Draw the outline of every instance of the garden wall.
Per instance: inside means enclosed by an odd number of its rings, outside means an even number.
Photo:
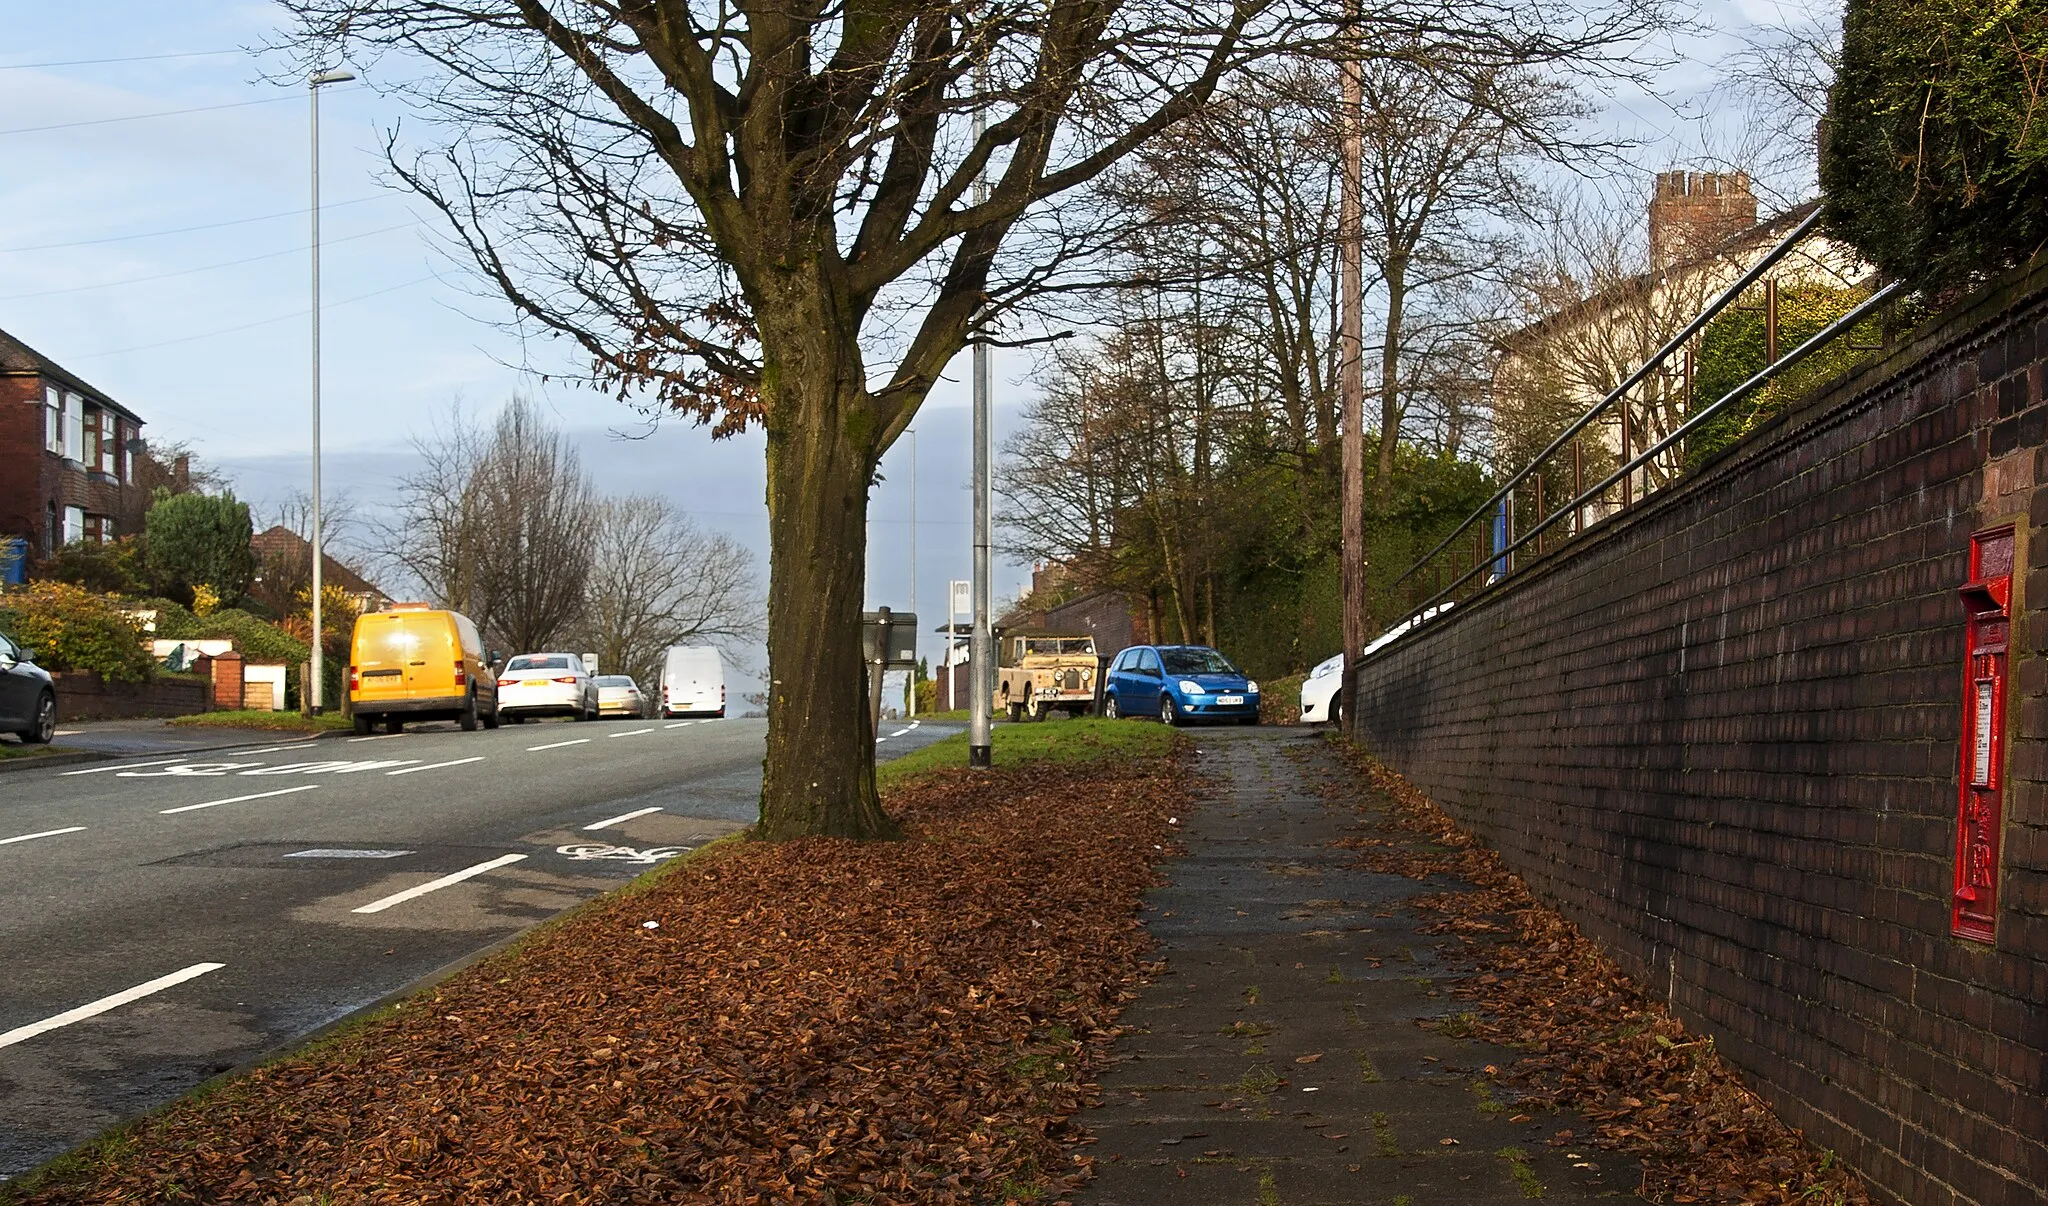
[[[104,681],[98,674],[87,672],[56,672],[52,674],[58,699],[59,724],[73,721],[178,716],[208,711],[212,705],[211,685],[206,679],[162,676],[143,684]]]
[[[1677,488],[1609,521],[1364,663],[1356,675],[1355,735],[1493,847],[1737,1064],[1787,1120],[1861,1171],[1882,1199],[1906,1204],[2048,1201],[2048,646],[2048,505],[2043,360],[2048,350],[2048,269],[2037,265],[1921,330],[1912,341],[1781,417]],[[1996,943],[1951,937],[1964,681],[1962,585],[1972,533],[2006,522],[2017,528]]]

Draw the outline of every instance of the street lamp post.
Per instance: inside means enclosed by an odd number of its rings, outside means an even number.
[[[323,711],[324,677],[323,638],[323,539],[321,515],[321,373],[319,131],[319,90],[322,86],[355,80],[355,74],[345,69],[334,69],[313,74],[308,81],[310,107],[311,215],[311,614],[311,641],[310,684],[302,684],[302,692],[310,701],[310,711],[317,716]]]
[[[917,444],[915,428],[905,430],[910,439],[910,484],[909,571],[909,611],[914,617],[917,613],[917,566],[916,555],[917,533]],[[914,647],[907,704],[907,716],[914,718],[916,714],[917,660]],[[913,629],[913,642],[917,636]]]

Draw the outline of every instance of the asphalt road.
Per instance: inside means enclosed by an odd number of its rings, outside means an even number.
[[[0,1178],[17,1174],[125,1119],[176,1097],[208,1077],[259,1056],[753,819],[767,722],[736,720],[524,724],[468,734],[442,724],[391,736],[286,741],[248,749],[149,756],[0,775]],[[937,740],[960,726],[885,724],[882,759]]]

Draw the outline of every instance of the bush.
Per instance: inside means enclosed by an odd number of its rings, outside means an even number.
[[[49,670],[93,672],[110,681],[145,682],[153,677],[156,664],[144,644],[140,623],[128,614],[120,599],[66,583],[45,581],[10,589],[0,596],[0,627],[22,645],[36,651],[38,664]]]
[[[159,639],[187,641],[203,639],[231,639],[246,659],[252,662],[281,662],[292,667],[309,657],[309,648],[304,640],[243,610],[223,609],[202,617],[172,600],[152,599],[137,605],[157,610],[156,635]]]
[[[1849,0],[1843,24],[1842,62],[1831,93],[1820,171],[1828,228],[1890,275],[1937,289],[1963,286],[2021,263],[2048,242],[2048,121],[2035,111],[2048,58],[2048,16],[2039,5],[2007,0]]]
[[[1790,370],[1781,371],[1762,387],[1703,425],[1685,441],[1686,466],[1694,467],[1729,446],[1814,388],[1849,371],[1870,354],[1868,349],[1880,335],[1880,319],[1871,315]],[[1701,337],[1693,385],[1692,408],[1713,404],[1766,366],[1766,316],[1760,308],[1728,308],[1707,326]],[[1779,295],[1779,349],[1781,355],[1795,348],[1865,300],[1866,292],[1817,284],[1788,285]]]
[[[230,491],[217,495],[188,494],[163,496],[150,508],[145,521],[147,560],[151,573],[160,582],[190,593],[203,586],[220,602],[231,603],[241,598],[254,578],[255,562],[250,543],[253,534],[248,505],[236,500]]]
[[[134,537],[125,537],[105,543],[88,540],[76,540],[35,565],[34,573],[37,578],[72,584],[97,594],[137,595],[149,589],[141,541]]]

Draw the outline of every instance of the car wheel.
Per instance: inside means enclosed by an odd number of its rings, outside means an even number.
[[[466,698],[465,703],[458,719],[462,731],[473,732],[477,730],[480,724],[477,702],[473,691]]]
[[[1042,700],[1033,697],[1026,703],[1026,712],[1028,719],[1034,722],[1042,722],[1048,719],[1049,711]]]
[[[385,717],[384,724],[387,733],[394,734],[403,732],[405,722],[401,716],[393,714]]]
[[[1102,716],[1108,720],[1116,720],[1121,718],[1116,699],[1114,695],[1105,695],[1102,707]]]
[[[30,728],[22,734],[23,742],[34,744],[47,744],[54,739],[56,724],[56,702],[52,692],[44,691],[38,697]]]
[[[360,713],[355,713],[352,717],[352,730],[358,736],[371,734],[373,727],[373,717]]]
[[[488,730],[495,730],[500,727],[501,718],[499,713],[494,704],[492,710],[482,716],[483,725]]]
[[[1170,694],[1162,694],[1161,698],[1160,719],[1161,723],[1171,726],[1178,726],[1181,722],[1181,716]]]
[[[1022,721],[1024,712],[1022,702],[1014,702],[1005,705],[1006,716],[1009,721],[1015,723]]]

